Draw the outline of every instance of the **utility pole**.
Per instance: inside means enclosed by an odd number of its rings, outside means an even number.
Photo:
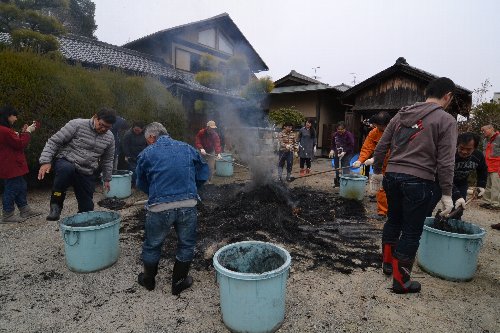
[[[318,69],[321,67],[319,66],[311,68],[314,70],[314,75],[313,77],[315,80],[319,78],[316,74],[317,74],[317,69]]]

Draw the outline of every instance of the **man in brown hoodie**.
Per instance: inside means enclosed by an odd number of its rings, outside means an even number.
[[[451,195],[454,170],[455,148],[457,140],[457,123],[453,116],[444,111],[450,105],[455,87],[453,81],[447,78],[438,78],[429,83],[425,91],[426,101],[403,108],[392,118],[374,152],[374,178],[382,180],[388,203],[388,219],[384,226],[382,238],[383,270],[385,274],[393,274],[393,292],[398,293],[411,293],[420,292],[421,284],[411,280],[410,275],[422,232],[424,223],[432,197],[432,188],[437,174],[442,193],[443,215],[449,214],[453,207]],[[386,152],[391,151],[385,175],[382,175],[382,166]]]

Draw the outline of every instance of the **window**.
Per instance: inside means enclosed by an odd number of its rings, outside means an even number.
[[[187,71],[190,71],[191,69],[190,65],[191,61],[191,54],[188,52],[184,50],[180,49],[176,49],[176,53],[175,62],[176,68]]]
[[[214,28],[205,30],[199,32],[198,37],[198,42],[201,44],[209,46],[213,48],[216,48],[216,32]]]
[[[227,38],[226,38],[221,34],[219,33],[218,43],[218,47],[220,51],[233,55],[233,47]]]

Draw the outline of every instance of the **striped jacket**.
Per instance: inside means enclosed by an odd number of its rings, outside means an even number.
[[[104,181],[111,181],[114,153],[114,137],[110,130],[101,135],[95,131],[94,123],[93,119],[75,119],[70,121],[64,126],[48,140],[43,150],[39,159],[40,164],[52,163],[54,159],[63,158],[74,164],[77,170],[81,173],[87,175],[92,175],[98,168],[100,163],[102,167],[103,177]]]

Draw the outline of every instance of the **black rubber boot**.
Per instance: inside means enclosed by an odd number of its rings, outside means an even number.
[[[421,284],[419,282],[411,280],[411,271],[413,266],[414,260],[403,261],[393,257],[393,287],[392,289],[394,293],[401,294],[412,293],[416,293],[420,292],[421,288]]]
[[[51,221],[57,221],[61,218],[60,217],[63,207],[64,199],[65,201],[66,192],[63,192],[53,191],[51,196],[50,205],[50,210],[49,214],[46,218],[46,220]]]
[[[382,252],[383,260],[382,265],[383,273],[386,275],[391,275],[393,271],[392,265],[393,253],[395,245],[396,244],[390,243],[383,243],[382,246]]]
[[[158,263],[152,265],[146,264],[144,264],[144,272],[138,274],[138,283],[142,286],[146,288],[147,290],[151,291],[155,289],[155,278],[157,274],[158,270]]]
[[[191,276],[188,276],[189,269],[190,267],[191,261],[187,262],[183,262],[176,260],[174,265],[172,277],[172,295],[178,295],[184,290],[188,288],[193,284],[193,280]]]

